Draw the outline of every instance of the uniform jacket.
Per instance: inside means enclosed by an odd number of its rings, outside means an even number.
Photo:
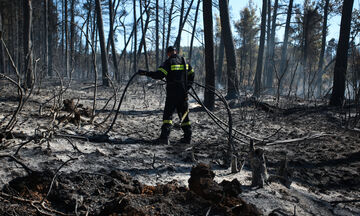
[[[186,93],[189,87],[194,79],[194,71],[190,64],[185,64],[183,58],[176,54],[173,54],[159,67],[157,71],[153,72],[148,72],[146,75],[154,79],[161,79],[165,78],[167,83],[167,88],[166,86],[168,96],[171,95],[179,95]],[[187,74],[184,73],[187,72]]]

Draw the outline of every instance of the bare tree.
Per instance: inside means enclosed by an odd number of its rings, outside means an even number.
[[[2,37],[2,30],[3,32],[2,28],[3,30],[2,24],[3,26],[2,21],[2,15],[0,10],[0,40]]]
[[[181,0],[180,16],[179,20],[178,35],[174,44],[177,49],[178,51],[180,47],[180,40],[182,28],[182,22],[184,15],[185,0]]]
[[[141,52],[144,47],[145,61],[146,67],[149,72],[149,64],[147,52],[146,45],[146,32],[147,32],[150,20],[150,14],[148,8],[149,5],[148,5],[146,1],[145,2],[144,10],[143,12],[141,0],[139,0],[139,3],[141,14],[140,18],[141,22],[141,29],[142,35],[137,55],[137,62],[139,62],[141,56]],[[144,22],[143,15],[146,14],[147,16],[146,20],[145,21],[145,25],[144,27]]]
[[[105,45],[105,41],[103,24],[102,15],[102,11],[101,7],[100,0],[95,0],[96,5],[97,19],[97,23],[99,35],[101,52],[102,66],[102,77],[103,85],[106,86],[110,86],[108,72],[108,64],[107,53]]]
[[[64,11],[65,18],[64,16],[65,22],[64,21],[65,28],[65,76],[69,77],[69,42],[68,21],[68,0],[64,0],[64,7],[65,13]]]
[[[165,29],[166,25],[166,2],[167,1],[163,0],[163,24],[162,22],[163,26],[162,31],[163,29],[162,34],[162,47],[161,62],[163,62],[165,55],[165,35],[166,27]],[[157,67],[159,66],[158,64]]]
[[[4,73],[5,75],[5,57],[2,43],[0,43],[0,73]],[[3,30],[2,17],[1,10],[0,13],[0,42],[2,39],[2,32]]]
[[[137,26],[136,9],[136,0],[133,0],[133,13],[134,17],[133,15],[134,20],[133,18],[134,24],[134,40],[133,38],[134,45],[133,56],[134,60],[133,67],[134,72],[137,71],[137,57],[136,55],[137,51],[136,53],[137,45]]]
[[[206,71],[205,84],[207,88],[205,90],[204,99],[204,103],[207,108],[212,109],[214,108],[215,98],[214,89],[215,91],[215,73],[214,56],[214,52],[213,50],[214,46],[213,35],[212,0],[206,0],[204,1],[203,2],[203,18],[204,26],[205,48],[205,63]]]
[[[187,18],[191,10],[193,2],[195,1],[193,0],[191,0],[190,4],[188,8],[184,18],[182,18],[182,15],[181,17],[179,27],[178,33],[175,43],[176,48],[179,50],[180,48],[181,35],[184,27],[187,20]],[[183,16],[183,11],[181,11],[181,16],[182,14]],[[183,4],[182,6],[182,7],[184,11]],[[184,0],[183,1],[184,3]]]
[[[155,56],[156,60],[156,68],[158,68],[159,64],[159,0],[156,0],[156,7],[155,11],[156,15],[155,13],[156,18],[155,35],[155,46],[156,58]],[[165,10],[165,9],[166,8],[162,9]]]
[[[170,46],[169,45],[170,36],[171,32],[172,19],[173,19],[172,15],[174,6],[174,0],[172,0],[170,7],[169,15],[168,20],[167,38],[166,39],[166,47]],[[166,53],[163,54],[166,55]]]
[[[48,51],[48,18],[48,0],[44,0],[44,31],[45,36],[44,41],[44,61],[46,74],[51,75],[49,74],[48,63],[49,58]]]
[[[227,65],[228,83],[227,98],[232,98],[236,97],[237,93],[238,84],[238,80],[236,72],[236,61],[235,48],[231,29],[230,24],[229,11],[228,0],[219,0],[220,16],[222,32],[222,37],[223,37],[226,55]]]
[[[274,5],[273,14],[271,24],[270,40],[268,44],[269,50],[269,54],[268,52],[269,58],[268,67],[265,69],[267,70],[266,77],[267,82],[266,83],[266,87],[267,87],[271,88],[273,83],[273,78],[275,50],[275,44],[276,24],[277,14],[278,4],[278,0],[275,0]]]
[[[266,34],[266,48],[265,55],[264,72],[266,74],[268,74],[270,62],[270,55],[271,49],[270,51],[271,46],[270,44],[271,32],[271,0],[267,0],[267,9],[268,7],[267,13],[267,17]],[[267,79],[264,79],[263,81],[263,85],[267,87]],[[266,78],[269,76],[265,75],[264,74],[264,78]]]
[[[198,1],[195,14],[194,22],[191,38],[190,46],[189,57],[189,61],[191,61],[192,57],[193,47],[193,43],[195,35],[196,30],[196,26],[198,15],[200,5],[201,1],[202,0],[198,0]]]
[[[117,60],[116,55],[116,49],[114,39],[114,19],[116,14],[114,14],[114,10],[112,2],[112,0],[110,0],[108,1],[109,7],[109,13],[110,23],[109,36],[109,40],[111,45],[112,59],[115,71],[115,79],[118,81],[120,81],[120,77]]]
[[[74,68],[75,56],[75,38],[76,34],[75,29],[75,0],[71,0],[70,11],[70,17],[71,15],[70,22],[70,65],[72,69]]]
[[[267,4],[266,0],[263,0],[262,14],[261,17],[261,24],[260,43],[259,50],[258,54],[256,72],[255,77],[255,81],[254,96],[256,97],[260,96],[261,84],[261,78],[263,66],[263,58],[264,50],[265,36],[266,18]]]
[[[281,76],[285,73],[287,58],[287,50],[289,34],[290,24],[292,13],[293,4],[293,0],[290,0],[289,3],[287,14],[286,22],[285,27],[284,38],[281,52],[280,69],[280,76]],[[281,89],[281,85],[280,87],[279,85],[279,89]],[[280,83],[278,84],[280,85]]]
[[[334,71],[333,89],[330,101],[330,105],[336,106],[340,106],[343,104],[345,89],[345,78],[347,67],[348,54],[350,33],[351,27],[351,22],[353,6],[354,0],[344,0],[342,12],[339,41],[336,54],[336,59]]]
[[[33,57],[32,50],[32,41],[31,37],[32,21],[32,0],[25,0],[24,5],[24,52],[25,60],[24,58],[25,66],[25,71],[26,80],[25,84],[26,88],[30,88],[33,86],[34,82],[34,73],[32,69],[32,61]]]
[[[224,41],[223,36],[220,36],[220,42],[218,52],[218,59],[216,71],[217,75],[217,79],[219,84],[221,83],[222,73],[224,58],[224,50],[225,52]]]
[[[323,73],[322,71],[324,62],[325,48],[326,44],[327,28],[328,15],[329,7],[329,0],[322,0],[325,1],[324,10],[324,14],[322,28],[322,34],[321,51],[319,61],[317,79],[316,84],[319,91],[318,92],[319,96],[321,93],[321,89],[322,77]]]

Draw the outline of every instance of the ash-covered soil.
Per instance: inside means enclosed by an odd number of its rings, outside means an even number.
[[[17,122],[11,134],[2,134],[0,146],[0,159],[2,165],[0,169],[0,212],[4,215],[35,215],[48,214],[109,215],[113,213],[127,215],[238,215],[241,206],[250,206],[265,215],[318,215],[360,215],[360,139],[359,124],[349,130],[345,127],[351,113],[351,121],[356,120],[355,107],[341,110],[324,106],[320,103],[282,98],[279,109],[274,106],[275,102],[271,97],[261,98],[262,103],[255,103],[245,97],[229,101],[231,109],[234,128],[243,134],[237,133],[234,141],[240,172],[232,174],[230,169],[224,166],[228,145],[226,132],[219,128],[195,101],[190,99],[190,114],[193,130],[193,144],[187,145],[177,143],[183,133],[176,123],[171,134],[171,145],[154,145],[150,141],[159,135],[165,98],[164,86],[160,83],[140,81],[130,86],[113,129],[107,136],[101,136],[108,128],[114,116],[112,109],[114,104],[113,89],[99,87],[97,94],[96,116],[92,123],[90,117],[93,104],[93,84],[75,83],[60,97],[49,100],[60,92],[60,87],[49,80],[39,92],[37,88],[17,117]],[[269,182],[262,188],[251,187],[251,171],[248,158],[250,137],[255,140],[255,147],[264,148],[269,176],[277,175],[281,162],[286,156],[292,183],[289,188],[276,181]],[[5,128],[18,104],[17,90],[2,80],[0,87],[0,127]],[[211,164],[215,177],[207,181],[205,189],[212,188],[208,194],[188,190],[191,168],[200,162]],[[228,123],[226,108],[217,100],[214,112],[223,122]],[[231,182],[237,179],[240,190],[231,187],[235,194],[225,194],[223,185],[218,185],[224,180]],[[64,107],[63,102],[73,99],[76,111]],[[119,88],[116,98],[116,107],[125,84]],[[27,170],[8,156],[12,156],[33,171]],[[175,113],[174,122],[179,121]],[[196,89],[201,97],[201,89]],[[51,183],[52,187],[47,196]]]

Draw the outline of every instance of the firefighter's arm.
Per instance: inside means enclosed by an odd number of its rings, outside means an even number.
[[[141,75],[150,77],[154,79],[162,79],[164,76],[162,72],[156,71],[155,72],[143,70],[139,69],[141,70],[138,70],[138,74]]]
[[[188,74],[188,81],[189,89],[191,85],[192,86],[194,79],[194,74],[195,76],[194,71],[194,70],[190,64],[189,63]]]
[[[169,63],[167,60],[164,64],[159,67],[157,71],[146,71],[140,70],[137,72],[141,75],[144,75],[150,77],[154,79],[162,79],[167,76],[168,72],[170,68]]]

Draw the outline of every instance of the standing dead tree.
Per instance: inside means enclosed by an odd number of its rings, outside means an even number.
[[[116,56],[116,49],[114,39],[114,22],[116,15],[116,9],[115,11],[113,5],[112,1],[114,0],[110,0],[108,1],[109,7],[109,16],[110,22],[109,37],[108,41],[110,41],[111,47],[112,59],[115,71],[114,70],[115,75],[115,79],[119,82],[120,81],[120,77],[117,59]],[[118,1],[117,8],[119,5],[120,1]]]
[[[264,52],[265,34],[266,19],[267,5],[266,0],[263,0],[263,3],[261,19],[261,26],[260,41],[259,50],[258,54],[256,72],[255,77],[255,81],[254,95],[255,97],[259,97],[260,96],[261,86],[261,79],[263,68],[263,56]]]
[[[0,40],[2,37],[2,16],[0,11]]]
[[[32,28],[32,1],[30,0],[26,0],[24,4],[24,47],[23,45],[24,50],[25,60],[24,58],[25,66],[26,81],[25,84],[26,88],[30,88],[33,86],[34,82],[34,73],[32,69],[32,57],[33,59],[32,50],[31,30]]]
[[[205,59],[206,75],[205,80],[206,78],[206,87],[204,95],[204,102],[205,106],[209,108],[210,110],[214,109],[215,103],[215,96],[214,92],[215,84],[215,76],[214,53],[214,49],[213,33],[212,10],[212,1],[203,1],[203,14],[205,45]]]
[[[349,40],[351,28],[351,20],[354,0],[345,0],[343,4],[340,32],[339,41],[336,54],[336,59],[334,71],[333,88],[330,101],[330,105],[335,106],[339,106],[343,105],[345,89],[345,82],[346,78],[347,64],[349,44]]]
[[[198,15],[200,4],[201,0],[198,0],[198,1],[196,9],[194,21],[191,37],[190,47],[189,56],[189,61],[191,62],[192,55],[193,49],[193,44],[196,30],[196,26]]]
[[[97,23],[100,41],[101,50],[102,68],[102,77],[103,85],[106,86],[110,86],[108,76],[108,64],[107,53],[105,45],[104,29],[103,24],[102,16],[102,12],[100,0],[97,0],[95,1],[96,5],[97,19]]]
[[[226,52],[227,70],[228,79],[227,81],[228,85],[227,96],[229,98],[233,98],[237,96],[238,88],[238,82],[236,66],[236,58],[235,49],[231,28],[230,23],[229,8],[228,1],[226,0],[219,0],[220,15],[221,25],[222,30],[221,33],[224,41],[225,51]]]

